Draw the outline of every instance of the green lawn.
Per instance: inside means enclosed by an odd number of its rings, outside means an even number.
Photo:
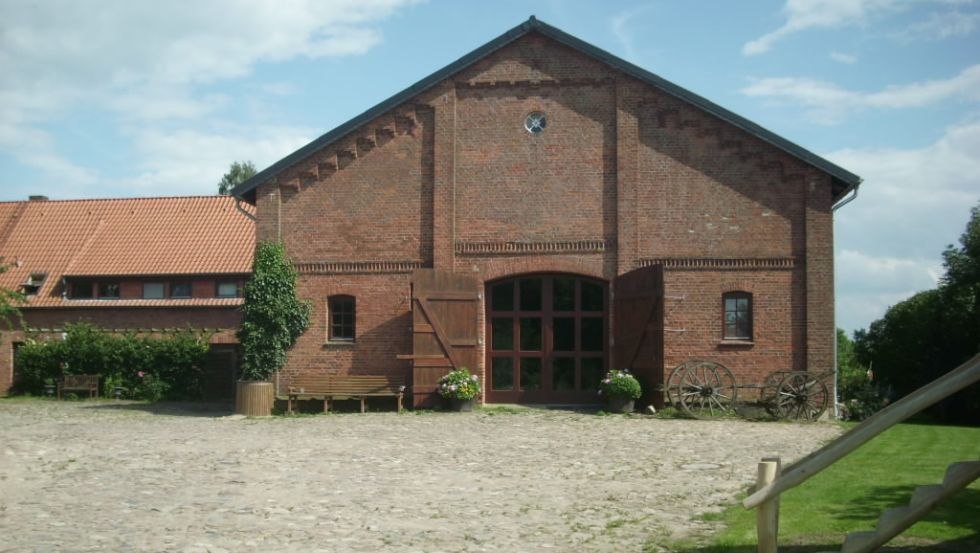
[[[916,485],[941,483],[947,465],[953,462],[980,459],[980,428],[956,427],[910,423],[898,425],[863,446],[849,456],[801,485],[783,494],[780,512],[780,551],[839,551],[845,534],[853,530],[872,530],[880,513],[887,507],[906,505]],[[909,550],[934,551],[980,551],[980,480],[977,480],[893,541],[893,545],[905,545]],[[747,511],[739,504],[714,517],[725,524],[725,529],[709,539],[705,547],[679,543],[675,550],[720,553],[740,553],[756,550],[755,511]]]

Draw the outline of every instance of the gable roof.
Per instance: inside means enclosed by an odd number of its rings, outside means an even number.
[[[448,78],[514,41],[532,32],[537,32],[660,90],[691,104],[830,175],[833,180],[833,198],[835,202],[862,182],[860,177],[755,123],[661,77],[539,20],[532,15],[529,19],[450,64],[321,136],[258,173],[232,190],[232,195],[254,203],[256,188],[289,167],[301,161],[326,146]]]
[[[211,274],[246,274],[250,272],[255,243],[254,222],[236,210],[234,198],[227,196],[209,196],[46,201],[0,202],[0,254],[9,271],[0,274],[0,286],[16,290],[34,274],[46,274],[36,296],[30,298],[27,306],[66,306],[60,294],[60,281],[64,277],[105,276],[187,276]]]

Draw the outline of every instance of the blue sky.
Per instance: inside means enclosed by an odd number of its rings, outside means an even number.
[[[942,272],[940,252],[957,241],[980,194],[980,3],[974,0],[843,0],[663,1],[261,0],[119,1],[5,0],[0,10],[0,200],[21,200],[32,194],[68,198],[211,194],[232,160],[253,160],[260,169],[523,21],[531,15],[689,89],[864,177],[859,198],[836,213],[837,324],[849,331],[865,327],[891,305],[934,284]]]

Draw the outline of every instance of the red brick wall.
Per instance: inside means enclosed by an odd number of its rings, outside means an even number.
[[[257,190],[259,239],[283,238],[292,260],[302,265],[301,294],[314,302],[314,324],[293,350],[285,373],[303,370],[408,374],[409,364],[394,357],[411,352],[409,273],[413,266],[469,273],[483,281],[530,272],[570,272],[613,281],[617,276],[653,260],[669,259],[665,280],[667,299],[665,327],[682,331],[665,333],[665,368],[691,357],[709,357],[732,367],[742,382],[756,382],[775,369],[829,368],[833,341],[832,238],[830,178],[763,142],[695,108],[545,38],[532,34],[504,47],[468,69],[302,161]],[[721,345],[721,294],[738,288],[754,293],[755,334],[753,344]],[[357,341],[351,345],[326,344],[326,298],[333,293],[357,297]],[[533,137],[522,128],[525,115],[540,110],[549,118],[546,132]],[[706,258],[737,259],[738,264],[701,263]],[[507,250],[507,242],[525,243],[523,254]]]

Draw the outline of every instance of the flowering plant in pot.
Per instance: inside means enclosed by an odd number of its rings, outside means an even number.
[[[634,401],[641,396],[642,390],[639,381],[626,369],[613,369],[608,372],[600,384],[599,392],[607,401],[610,410],[623,413],[632,412],[634,408]]]
[[[459,369],[451,371],[440,379],[438,385],[438,392],[442,397],[448,399],[454,411],[471,411],[474,398],[480,393],[479,376],[471,374],[466,366]]]

